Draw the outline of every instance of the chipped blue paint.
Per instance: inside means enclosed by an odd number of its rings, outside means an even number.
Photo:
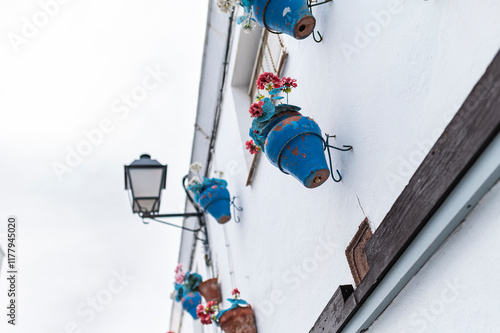
[[[317,123],[307,117],[302,116],[298,113],[292,114],[279,114],[266,129],[265,149],[265,153],[270,162],[286,174],[290,174],[300,181],[303,185],[309,188],[313,188],[320,185],[328,179],[329,172],[324,152],[323,140],[321,136],[321,131]]]
[[[314,23],[306,35],[299,36],[299,29],[303,24],[304,21],[300,21],[307,17],[311,17],[314,21],[314,18],[311,14],[306,0],[254,0],[253,5],[253,12],[258,24],[278,32],[284,33],[298,39],[306,38],[312,31]]]
[[[221,311],[217,314],[215,320],[216,318],[215,323],[219,326],[218,321],[219,323],[220,319],[223,315],[225,313],[236,308],[240,307],[244,307],[248,306],[248,302],[242,299],[226,299],[231,303],[231,307],[227,309]]]
[[[203,210],[211,215],[220,223],[224,223],[228,222],[231,218],[230,209],[230,194],[225,185],[215,181],[211,182],[209,181],[204,186],[197,201],[203,209]]]
[[[198,319],[197,313],[196,309],[199,304],[201,304],[201,297],[199,293],[197,292],[188,292],[182,299],[182,305],[185,310],[194,318],[192,319]]]

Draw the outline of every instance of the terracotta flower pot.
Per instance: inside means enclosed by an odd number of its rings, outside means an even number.
[[[263,134],[265,138],[265,153],[271,163],[285,173],[290,174],[302,183],[306,188],[314,188],[319,186],[327,180],[330,174],[325,157],[321,131],[317,123],[310,118],[302,116],[299,112],[291,111],[287,111],[274,116],[269,124]]]
[[[257,333],[254,313],[250,305],[249,305],[245,307],[238,307],[228,311],[223,314],[219,320],[219,324],[222,329],[225,333]]]
[[[213,278],[208,280],[207,280],[200,283],[198,287],[198,292],[204,297],[207,302],[213,301],[217,303],[219,303],[222,301],[221,296],[220,289],[218,283],[217,278]]]
[[[306,0],[254,0],[253,7],[253,12],[259,25],[287,34],[297,39],[303,39],[309,36],[312,32],[315,26],[316,20],[311,14]]]
[[[211,215],[216,219],[218,223],[223,224],[227,222],[231,219],[230,208],[230,194],[226,187],[221,185],[214,182],[209,184],[203,188],[203,190],[199,198],[198,202],[205,212],[209,213]]]
[[[181,302],[183,307],[193,318],[193,319],[197,319],[198,318],[197,311],[197,306],[202,303],[201,302],[201,297],[199,293],[197,292],[189,292],[182,298]]]

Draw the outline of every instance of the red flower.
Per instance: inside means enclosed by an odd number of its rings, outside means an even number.
[[[297,81],[296,79],[292,79],[289,77],[283,77],[282,80],[283,86],[296,88],[297,86]]]
[[[217,303],[213,301],[209,301],[205,307],[203,304],[199,304],[196,309],[196,312],[201,321],[202,324],[205,325],[211,324],[212,322],[211,316],[215,314],[215,309],[217,305]]]
[[[260,75],[256,81],[256,84],[258,89],[266,89],[270,90],[273,88],[278,88],[282,86],[283,84],[281,80],[278,76],[273,73],[269,72],[265,72]]]
[[[233,289],[232,293],[233,297],[234,295],[238,295],[239,297],[240,291],[236,288],[234,289]]]
[[[249,110],[251,117],[258,117],[262,115],[263,114],[263,110],[262,107],[264,104],[263,100],[252,104]]]
[[[261,150],[259,146],[255,144],[253,140],[250,140],[246,142],[246,148],[251,154],[255,154],[259,152]],[[234,294],[234,289],[233,291],[233,296]],[[237,290],[236,288],[235,290]]]
[[[198,317],[200,317],[201,324],[206,325],[208,325],[212,323],[212,321],[210,315],[203,315]]]

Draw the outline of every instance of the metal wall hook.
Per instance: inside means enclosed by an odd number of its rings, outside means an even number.
[[[319,36],[319,38],[321,39],[317,40],[315,35],[315,31],[313,29],[313,33],[312,31],[313,38],[316,43],[320,43],[323,39],[323,38],[319,31],[317,32]]]
[[[321,5],[334,1],[332,0],[326,0],[322,2],[318,2],[315,0],[308,0],[307,2],[311,15],[313,15],[312,11],[312,7]],[[323,38],[319,31],[317,31],[319,38],[319,40],[316,38],[314,28],[312,33],[313,37],[313,38],[316,43],[320,43],[323,39]]]
[[[341,151],[352,151],[353,149],[354,148],[350,145],[343,145],[344,148],[334,147],[336,146],[329,145],[329,138],[332,137],[336,137],[334,134],[333,136],[326,133],[325,134],[326,139],[325,141],[325,145],[328,147]]]
[[[327,0],[322,2],[318,2],[314,0],[308,0],[308,7],[310,8],[314,6],[317,6],[325,4],[329,2],[331,2],[334,0]],[[313,3],[314,1],[314,5]]]
[[[339,177],[338,181],[335,177],[334,178],[333,171],[331,172],[332,178],[335,182],[340,182],[342,179],[342,177],[339,171],[338,172],[338,168],[336,171]],[[332,168],[331,164],[330,167],[331,168]]]
[[[239,223],[240,221],[240,219],[236,212],[238,211],[242,211],[243,209],[243,208],[236,205],[235,203],[235,199],[239,198],[237,196],[233,196],[232,200],[230,200],[230,204],[233,208],[233,212],[234,218],[235,223]]]
[[[323,140],[324,146],[324,150],[327,150],[328,153],[330,170],[332,179],[336,182],[340,182],[342,180],[342,176],[337,168],[336,171],[339,177],[338,179],[335,178],[333,170],[332,160],[331,155],[330,148],[335,149],[341,151],[352,151],[353,147],[349,145],[343,145],[344,148],[341,148],[330,145],[329,142],[330,137],[336,137],[334,136],[330,136],[329,134],[325,133],[326,140]]]

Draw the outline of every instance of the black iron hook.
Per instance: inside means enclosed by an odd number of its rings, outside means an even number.
[[[321,39],[317,40],[315,35],[315,31],[313,29],[313,33],[312,31],[313,38],[316,43],[320,43],[323,39],[323,38],[319,31],[317,32],[319,36],[319,38]]]
[[[326,0],[322,2],[320,2],[314,1],[315,3],[313,4],[313,0],[308,0],[308,7],[310,8],[314,6],[317,6],[325,4],[329,2],[331,2],[334,0]]]
[[[324,146],[324,150],[327,150],[329,159],[329,164],[332,178],[335,182],[339,182],[342,180],[342,176],[338,170],[337,168],[336,171],[339,177],[340,178],[336,179],[333,172],[333,168],[331,155],[330,148],[335,149],[341,151],[352,151],[353,147],[349,145],[343,145],[344,148],[341,148],[333,146],[329,144],[329,137],[333,137],[326,133],[325,132],[326,140],[323,140]]]
[[[235,199],[239,198],[237,196],[233,196],[232,200],[230,200],[230,205],[234,206],[233,207],[233,211],[234,219],[235,223],[239,223],[240,221],[240,219],[238,215],[237,217],[236,211],[242,211],[243,209],[243,208],[236,205],[235,203]]]
[[[312,8],[313,6],[317,6],[325,4],[329,2],[331,2],[334,0],[326,0],[322,2],[320,2],[314,1],[317,2],[313,4],[313,0],[308,0],[307,3],[308,6],[311,14],[312,16]],[[314,28],[312,33],[314,41],[317,43],[320,43],[323,39],[323,38],[319,31],[317,31],[319,38],[319,40],[316,38]]]

